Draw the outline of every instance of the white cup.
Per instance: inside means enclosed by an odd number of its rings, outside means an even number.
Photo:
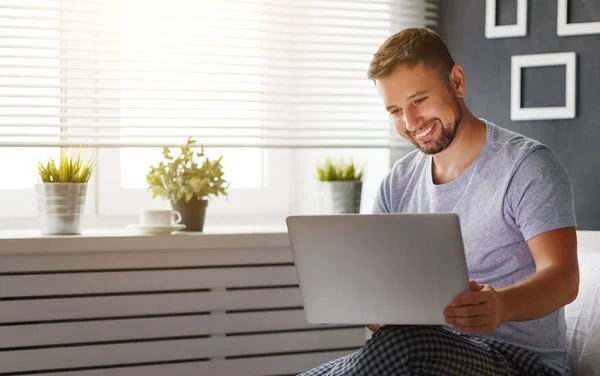
[[[140,226],[145,227],[171,227],[181,221],[181,216],[179,212],[170,210],[158,210],[140,209]]]

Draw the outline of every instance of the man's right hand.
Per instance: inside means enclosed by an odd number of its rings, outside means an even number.
[[[378,331],[381,327],[383,325],[379,324],[367,324],[366,327],[374,333]]]

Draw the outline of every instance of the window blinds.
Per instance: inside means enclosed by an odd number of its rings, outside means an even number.
[[[391,34],[405,27],[436,25],[437,3],[427,0],[38,0],[0,0],[0,146],[11,147],[49,146],[118,147],[180,146],[190,135],[205,146],[287,148],[386,148],[404,144],[390,128],[388,118],[371,82],[366,77],[369,62],[379,45]]]

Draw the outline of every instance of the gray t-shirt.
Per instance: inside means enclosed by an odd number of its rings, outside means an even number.
[[[420,213],[451,212],[459,215],[470,278],[481,284],[489,284],[496,288],[501,288],[518,283],[535,272],[535,264],[526,241],[543,232],[575,225],[572,187],[566,169],[554,153],[544,145],[536,141],[486,122],[487,133],[486,142],[479,155],[461,175],[447,184],[435,185],[432,180],[432,157],[416,150],[397,161],[383,181],[374,206],[374,213]],[[563,369],[568,369],[565,313],[562,308],[538,320],[502,323],[494,332],[476,336],[489,337],[519,345],[540,353],[546,361]]]

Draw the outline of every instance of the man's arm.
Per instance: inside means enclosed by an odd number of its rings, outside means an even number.
[[[534,274],[517,285],[498,290],[504,306],[504,314],[503,321],[517,321],[532,320],[540,318],[575,300],[578,294],[579,282],[579,271],[577,257],[577,241],[575,227],[569,227],[543,233],[534,237],[527,242],[535,262],[536,270]]]
[[[538,319],[549,314],[574,300],[578,294],[579,278],[579,271],[577,259],[577,243],[575,227],[568,227],[542,233],[530,239],[527,243],[530,249],[536,265],[536,272],[525,280],[513,286],[497,290],[488,285],[478,285],[472,281],[471,286],[472,291],[459,295],[444,312],[446,322],[459,330],[469,332],[489,332],[495,330],[502,321],[518,321]]]

